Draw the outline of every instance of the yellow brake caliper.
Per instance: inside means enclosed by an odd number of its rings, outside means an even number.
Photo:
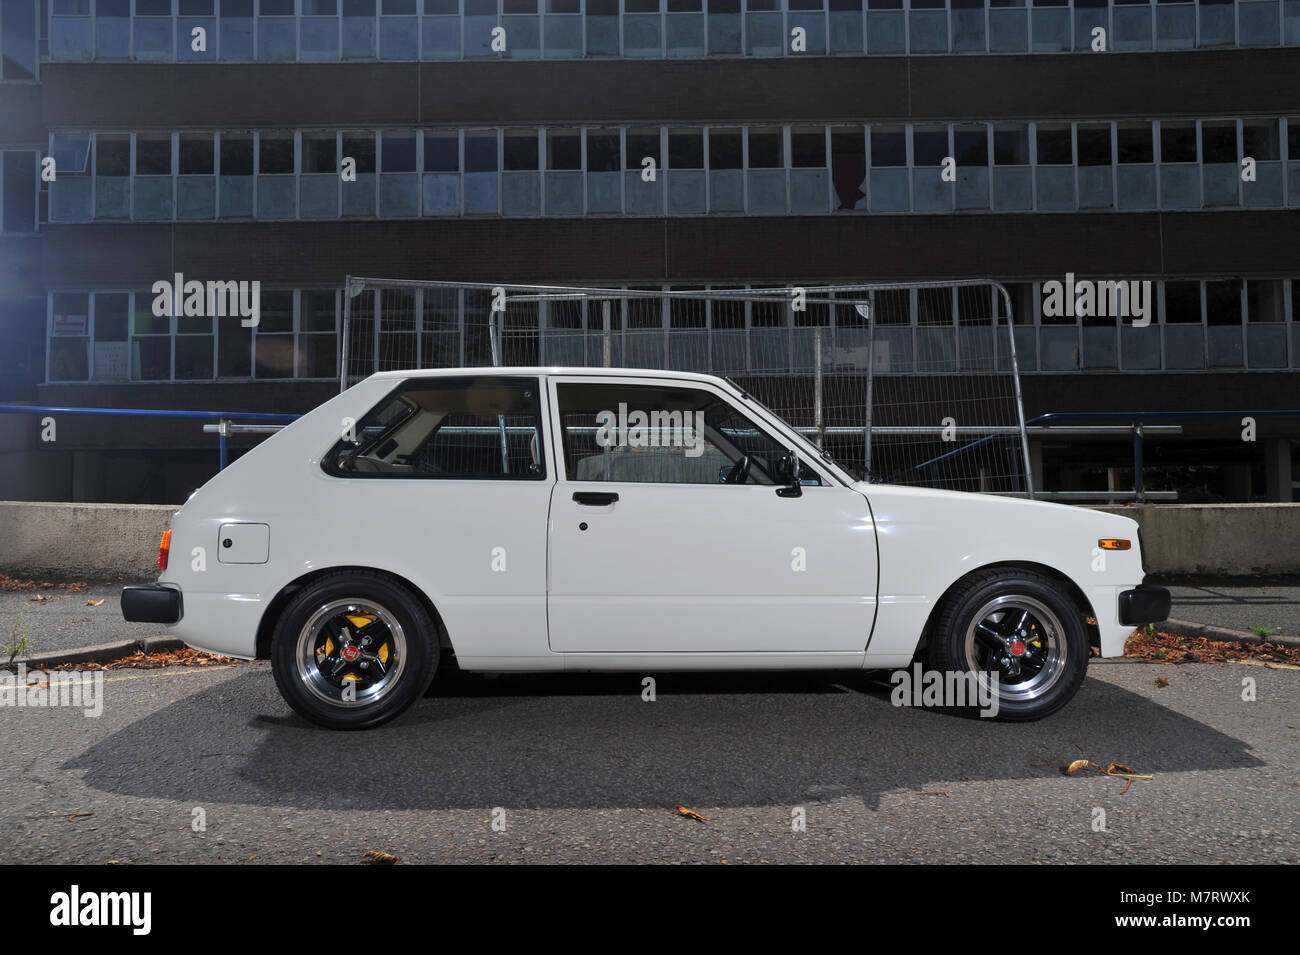
[[[347,614],[346,617],[353,626],[359,629],[377,619],[377,614]],[[377,654],[382,663],[387,665],[390,651],[386,640],[377,650]],[[360,680],[353,674],[349,673],[344,679]],[[326,653],[332,652],[332,647]]]

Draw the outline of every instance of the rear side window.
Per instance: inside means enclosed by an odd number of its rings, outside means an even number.
[[[538,379],[476,375],[472,377],[411,379],[403,383],[372,409],[327,454],[321,464],[326,473],[339,477],[506,480],[542,480],[546,475],[541,429],[541,417]]]

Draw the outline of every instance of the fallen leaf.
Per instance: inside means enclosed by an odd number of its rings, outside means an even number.
[[[88,812],[75,813],[67,817],[69,822],[73,821],[77,819],[96,815],[93,811]]]
[[[1104,772],[1097,764],[1085,759],[1079,759],[1072,762],[1065,771],[1065,775],[1071,776],[1080,770],[1087,767],[1092,767]]]
[[[945,797],[949,797],[951,795],[946,791],[922,791],[918,794],[927,795],[941,795]]]
[[[675,811],[680,815],[693,819],[700,822],[708,822],[707,818],[694,811],[679,805],[675,807]]]
[[[397,856],[386,852],[375,850],[370,850],[364,853],[363,859],[366,864],[382,864],[391,865],[400,863],[402,860]]]
[[[90,606],[97,606],[102,605],[105,601],[103,598],[98,600],[87,600],[85,605]]]
[[[1082,769],[1090,767],[1096,769],[1105,775],[1128,779],[1123,791],[1121,791],[1121,795],[1127,792],[1134,779],[1154,779],[1153,775],[1139,774],[1130,768],[1122,764],[1112,762],[1105,770],[1099,765],[1089,760],[1080,759],[1074,761],[1066,768],[1065,775],[1070,776]]]
[[[1168,679],[1164,677],[1157,677],[1154,682],[1155,686],[1160,687],[1166,687],[1170,685],[1170,683]]]

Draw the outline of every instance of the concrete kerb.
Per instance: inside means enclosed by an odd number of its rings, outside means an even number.
[[[67,650],[53,651],[16,658],[14,664],[23,663],[29,670],[50,668],[66,664],[90,663],[94,662],[101,663],[121,659],[137,652],[151,653],[172,651],[184,648],[185,644],[177,637],[155,636],[138,639],[102,644]]]
[[[1180,636],[1192,638],[1202,638],[1219,642],[1236,642],[1260,644],[1267,643],[1300,649],[1300,636],[1282,634],[1262,636],[1252,632],[1242,631],[1185,621],[1171,619],[1154,625],[1156,630]]]

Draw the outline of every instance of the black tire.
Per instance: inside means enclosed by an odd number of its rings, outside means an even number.
[[[440,656],[435,624],[421,601],[403,585],[378,572],[357,570],[332,573],[310,584],[293,597],[281,615],[273,635],[270,655],[276,684],[285,701],[304,718],[329,729],[370,729],[398,716],[423,696],[433,679]]]
[[[998,719],[1009,721],[1033,721],[1060,710],[1074,696],[1085,677],[1090,647],[1081,610],[1059,582],[1031,570],[997,568],[971,575],[946,596],[934,624],[928,644],[928,666],[942,673],[982,672],[998,674]]]

